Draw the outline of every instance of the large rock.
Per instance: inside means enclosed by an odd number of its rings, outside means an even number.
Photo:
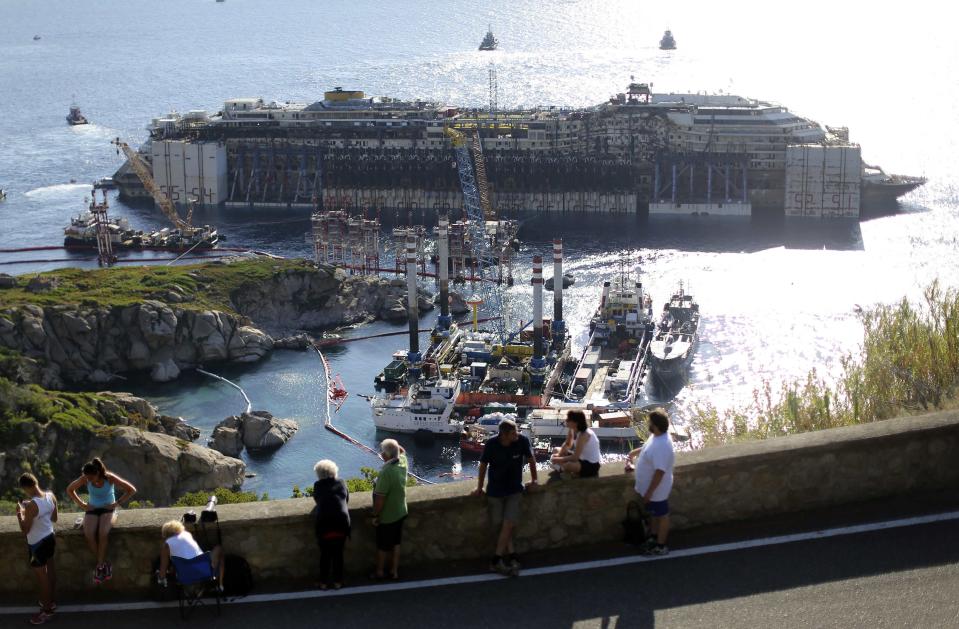
[[[272,450],[280,447],[292,438],[298,429],[298,424],[294,420],[274,418],[268,411],[257,410],[249,413],[228,417],[218,424],[209,443],[210,447],[222,452],[239,452],[236,446],[234,432],[238,435],[242,443],[249,451],[266,450]]]
[[[244,363],[259,361],[273,350],[273,340],[269,335],[233,314],[215,311],[196,311],[173,308],[159,302],[148,300],[141,303],[123,307],[69,306],[20,306],[0,310],[0,344],[32,358],[42,359],[49,366],[56,366],[64,379],[77,383],[107,383],[124,373],[147,372],[156,382],[176,379],[183,370],[220,363]]]
[[[133,395],[127,392],[120,392],[104,391],[99,394],[108,397],[118,404],[128,413],[134,413],[145,420],[151,421],[157,418],[157,408],[151,403],[145,399]]]
[[[402,300],[397,298],[387,304],[386,302],[379,312],[379,318],[387,321],[396,322],[408,320],[408,312],[406,307]]]
[[[33,293],[43,293],[51,291],[59,285],[59,279],[55,277],[37,275],[28,281],[26,288],[27,291]]]
[[[239,430],[235,428],[224,426],[218,426],[214,430],[207,446],[229,457],[239,457],[243,449],[243,443],[242,436]]]
[[[291,269],[275,275],[268,281],[244,285],[231,294],[231,300],[237,310],[268,329],[287,333],[293,330],[306,330],[330,328],[362,322],[390,314],[396,299],[405,293],[405,279],[388,280],[369,276],[350,276],[341,269],[322,265],[314,268]]]
[[[249,450],[269,450],[278,448],[286,443],[298,431],[298,426],[295,421],[287,419],[276,419],[269,412],[260,410],[242,414],[242,436],[245,447]]]
[[[161,362],[156,363],[151,371],[151,379],[157,382],[167,382],[175,379],[180,375],[180,370],[171,357]]]
[[[14,288],[17,284],[17,278],[8,274],[4,273],[0,273],[0,289]]]
[[[244,479],[245,465],[241,460],[225,456],[213,450],[195,445],[165,434],[145,432],[129,427],[121,427],[105,431],[104,435],[96,438],[91,449],[91,455],[102,457],[111,470],[132,482],[137,488],[137,499],[149,500],[159,505],[170,504],[179,496],[185,493],[222,487],[239,489]]]
[[[158,425],[162,428],[164,433],[182,440],[192,442],[196,441],[199,437],[201,433],[199,429],[190,425],[181,417],[174,417],[166,415],[160,415],[158,418]]]
[[[274,349],[306,350],[312,346],[312,340],[308,334],[304,333],[297,334],[274,340]]]
[[[471,312],[471,308],[467,304],[465,298],[459,293],[454,291],[450,293],[450,312],[454,315],[463,315]]]
[[[45,424],[22,422],[6,435],[11,439],[0,455],[0,484],[9,485],[26,469],[39,473],[42,482],[59,494],[75,478],[83,463],[94,457],[102,457],[110,470],[129,480],[137,487],[136,500],[148,500],[159,506],[169,505],[184,493],[221,487],[239,489],[245,477],[245,464],[238,459],[227,457],[213,450],[189,443],[184,439],[158,432],[149,432],[133,426],[122,425],[102,426],[95,430],[53,422]],[[114,417],[118,422],[130,421],[130,418]],[[106,417],[110,409],[103,409]]]

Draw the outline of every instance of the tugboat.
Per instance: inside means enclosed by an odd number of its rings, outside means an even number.
[[[496,49],[498,45],[498,41],[493,34],[490,25],[488,31],[479,46],[479,51],[491,51]]]
[[[66,121],[72,126],[83,125],[88,124],[88,120],[83,116],[78,105],[70,105],[70,112],[66,117]]]
[[[572,274],[564,273],[563,276],[563,289],[568,288],[574,284],[575,284],[575,278]],[[554,279],[555,278],[551,277],[546,279],[544,285],[544,289],[548,291],[554,291]]]
[[[671,30],[666,30],[660,42],[659,46],[661,50],[672,50],[676,49],[676,42],[672,35]]]
[[[663,314],[654,339],[650,344],[650,358],[652,371],[662,380],[681,375],[692,359],[698,340],[698,331],[700,320],[699,306],[690,295],[686,294],[681,284],[679,289],[664,306]]]

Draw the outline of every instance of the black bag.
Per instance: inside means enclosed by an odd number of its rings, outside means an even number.
[[[247,595],[253,588],[253,580],[251,568],[248,562],[242,556],[231,554],[227,554],[224,558],[225,563],[224,584],[223,583],[225,595],[229,597],[242,597]]]
[[[649,517],[642,503],[638,500],[632,500],[627,504],[626,511],[626,517],[622,523],[624,531],[624,542],[638,546],[643,545],[646,541],[649,530]]]

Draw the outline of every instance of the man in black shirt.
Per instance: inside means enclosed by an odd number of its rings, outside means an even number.
[[[495,554],[490,565],[491,570],[514,576],[518,574],[520,566],[513,547],[512,535],[519,518],[521,499],[524,491],[523,468],[528,463],[532,481],[525,487],[530,488],[537,484],[536,464],[531,444],[528,438],[519,434],[516,423],[506,418],[499,425],[499,434],[486,441],[480,463],[477,488],[471,494],[475,496],[483,495],[484,481],[489,470],[489,481],[486,488],[487,502],[493,527],[500,527]]]

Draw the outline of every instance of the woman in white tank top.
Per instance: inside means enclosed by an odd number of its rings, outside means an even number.
[[[598,438],[587,422],[585,411],[575,410],[568,412],[566,422],[569,432],[566,442],[551,458],[551,462],[565,472],[576,475],[582,478],[598,476],[601,458]]]
[[[54,600],[55,571],[54,558],[56,543],[54,525],[58,517],[58,506],[53,493],[42,490],[36,477],[26,472],[19,478],[19,485],[27,500],[18,503],[16,513],[19,525],[27,540],[29,563],[36,573],[40,587],[40,611],[29,619],[31,624],[43,624],[52,618],[56,607]]]
[[[191,533],[186,530],[180,521],[173,520],[165,523],[161,529],[161,534],[164,540],[160,556],[160,564],[157,576],[158,583],[165,585],[167,581],[167,575],[171,570],[172,558],[190,561],[205,554],[209,557],[211,575],[217,575],[218,585],[222,592],[225,564],[222,548],[218,545],[213,547],[211,551],[204,553]]]

